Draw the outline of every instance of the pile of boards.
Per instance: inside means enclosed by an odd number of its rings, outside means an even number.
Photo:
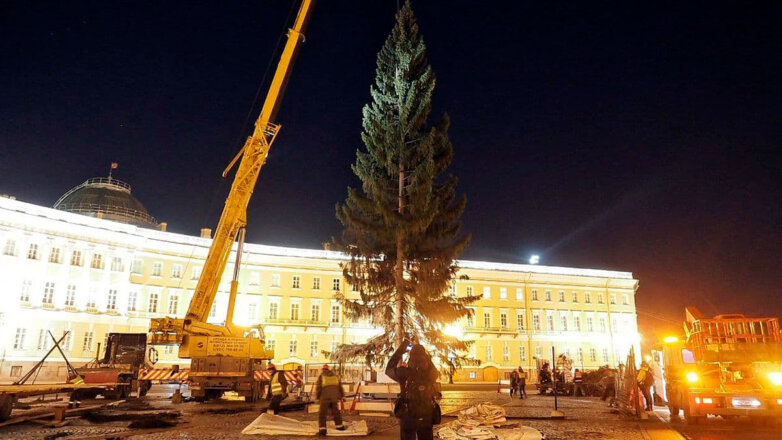
[[[546,438],[539,430],[515,423],[508,424],[504,408],[491,403],[482,403],[459,412],[457,420],[447,424],[441,425],[437,432],[439,438],[443,440],[489,440],[493,439],[502,440],[542,440]]]
[[[278,415],[274,415],[264,412],[243,430],[241,434],[282,435],[289,435],[312,436],[317,435],[319,430],[317,421],[301,421]],[[329,421],[327,425],[327,436],[365,436],[370,433],[365,420],[360,420],[355,422],[345,422],[346,429],[343,431],[336,430],[333,421]]]

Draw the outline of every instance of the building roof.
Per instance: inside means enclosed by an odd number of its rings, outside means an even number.
[[[105,219],[138,226],[156,228],[158,224],[140,201],[132,195],[130,185],[122,181],[109,177],[107,178],[92,178],[66,192],[54,205],[54,209]]]

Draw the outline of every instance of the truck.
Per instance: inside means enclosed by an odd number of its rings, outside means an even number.
[[[234,325],[233,318],[243,246],[247,223],[247,208],[262,168],[281,126],[274,122],[299,49],[304,40],[304,33],[315,0],[302,0],[295,21],[290,29],[262,108],[253,130],[239,151],[223,172],[223,178],[236,166],[236,172],[199,279],[183,320],[176,317],[155,318],[150,321],[148,340],[151,345],[179,345],[179,358],[192,360],[189,375],[191,396],[200,401],[219,398],[227,391],[235,391],[247,401],[254,402],[263,396],[262,374],[268,360],[274,358],[274,353],[266,348],[262,327],[248,328]],[[233,250],[235,254],[233,277],[231,281],[226,319],[223,325],[208,323],[207,319]]]
[[[93,398],[100,394],[109,399],[119,399],[127,397],[136,388],[142,397],[151,386],[151,381],[138,381],[139,371],[148,366],[147,355],[147,335],[143,333],[109,333],[103,355],[79,368],[78,373],[83,379],[85,386],[93,384],[95,388],[86,388],[75,391],[76,395],[74,398]]]
[[[656,391],[666,402],[672,416],[677,416],[682,410],[687,424],[697,424],[705,421],[708,415],[716,415],[727,419],[746,415],[759,422],[782,416],[782,341],[778,318],[751,318],[741,314],[723,314],[706,319],[696,307],[685,308],[684,335],[667,337],[651,351],[653,361],[663,373],[657,378]]]

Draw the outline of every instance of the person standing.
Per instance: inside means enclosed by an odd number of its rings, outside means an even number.
[[[437,370],[425,348],[418,344],[413,345],[406,340],[392,355],[386,367],[385,374],[400,384],[400,397],[394,409],[394,413],[400,420],[400,430],[401,440],[433,440],[433,425],[439,423],[440,415],[435,399],[435,385],[438,374]],[[407,366],[403,366],[402,358],[404,354],[409,351]]]
[[[343,398],[343,390],[340,378],[331,370],[327,364],[323,364],[322,371],[316,383],[316,398],[319,404],[319,418],[318,416],[319,435],[324,437],[327,433],[327,420],[328,412],[332,413],[337,430],[343,431],[346,429],[343,423],[338,405],[339,401]]]
[[[577,368],[574,373],[573,381],[574,385],[574,389],[573,396],[576,397],[580,396],[585,396],[583,389],[583,373]]]
[[[513,398],[513,396],[517,389],[518,385],[518,371],[514,369],[514,370],[511,371],[510,376],[510,386],[509,393],[511,398]]]
[[[518,368],[518,394],[520,399],[524,399],[527,397],[526,388],[526,373],[520,365]]]
[[[654,411],[654,403],[651,394],[651,388],[654,383],[654,376],[647,362],[643,361],[637,376],[637,383],[643,395],[645,401],[646,411]]]
[[[286,396],[287,386],[287,381],[284,375],[284,372],[276,370],[275,364],[269,363],[267,370],[271,372],[269,391],[268,389],[267,398],[270,402],[267,412],[270,412],[275,415],[279,413],[282,400],[284,400]]]

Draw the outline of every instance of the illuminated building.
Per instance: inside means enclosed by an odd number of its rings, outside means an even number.
[[[103,346],[107,332],[147,332],[150,317],[184,316],[210,243],[209,230],[203,230],[201,237],[165,232],[165,224],[158,224],[130,194],[130,187],[115,180],[92,179],[61,198],[54,210],[0,196],[0,274],[5,305],[0,311],[0,382],[17,379],[52,346],[47,330],[59,339],[67,329],[70,333],[63,346],[68,357],[77,367],[95,357],[98,342]],[[577,367],[594,368],[607,363],[616,364],[631,346],[639,347],[634,297],[639,282],[626,272],[468,261],[460,261],[460,274],[469,278],[456,281],[450,293],[458,295],[480,294],[484,297],[473,305],[474,317],[448,329],[474,341],[470,353],[483,364],[458,371],[456,380],[491,381],[519,365],[534,370],[534,356],[550,357],[552,343],[558,352],[568,352]],[[378,331],[362,321],[349,322],[333,297],[335,292],[348,290],[338,265],[344,256],[337,252],[245,244],[234,321],[240,325],[262,324],[265,328],[267,345],[275,350],[275,362],[288,368],[293,364],[321,364],[327,360],[323,352],[332,350],[337,344],[363,341]],[[209,321],[219,323],[225,318],[231,271],[227,269]],[[56,352],[37,380],[46,382],[65,378],[65,367]],[[175,363],[187,367],[187,361],[178,359],[175,347],[160,348],[160,368]]]

